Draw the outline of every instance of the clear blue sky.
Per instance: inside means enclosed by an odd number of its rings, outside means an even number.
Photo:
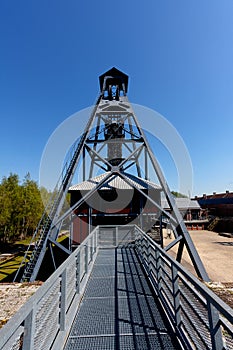
[[[233,163],[232,159],[233,105],[233,0],[148,0],[144,1],[132,0],[107,1],[49,0],[34,1],[2,0],[0,4],[0,108],[1,126],[0,149],[0,178],[8,176],[10,172],[18,173],[21,179],[29,171],[33,179],[38,180],[39,165],[43,149],[51,133],[66,118],[77,111],[94,103],[98,92],[98,76],[113,66],[119,68],[130,76],[129,98],[131,102],[147,106],[159,112],[173,124],[184,140],[191,156],[194,173],[194,184],[193,195],[218,191],[233,190]]]

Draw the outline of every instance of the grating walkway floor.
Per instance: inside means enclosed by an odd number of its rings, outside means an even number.
[[[181,349],[173,335],[162,309],[153,294],[145,277],[142,269],[133,249],[127,248],[118,248],[116,249],[101,249],[99,251],[80,306],[69,335],[65,348],[65,350],[83,349],[88,350],[120,350],[167,349]]]

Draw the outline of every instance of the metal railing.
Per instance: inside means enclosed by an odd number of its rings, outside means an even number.
[[[233,349],[233,310],[205,285],[199,280],[185,269],[171,257],[158,245],[148,236],[137,227],[136,234],[135,246],[141,261],[143,264],[156,293],[162,304],[174,328],[177,335],[185,349],[208,349],[210,350]]]
[[[0,331],[0,350],[34,350],[61,349],[61,345],[64,341],[74,318],[97,252],[97,243],[98,229],[95,229],[85,240],[69,257],[50,277],[36,292],[6,324]]]
[[[44,350],[50,349],[57,350],[62,348],[76,313],[97,253],[99,247],[111,247],[131,242],[135,239],[134,230],[134,226],[123,226],[121,228],[109,226],[95,228],[87,238],[82,243],[21,308],[7,323],[0,331],[0,350]]]
[[[95,228],[85,240],[7,323],[0,331],[0,350],[40,350],[49,349],[53,350],[62,349],[77,311],[78,307],[99,248],[109,248],[129,245],[134,247],[157,296],[160,300],[174,330],[184,349],[205,349],[214,350],[228,349],[233,350],[233,310],[228,306],[206,286],[171,257],[147,235],[136,226],[102,226]]]

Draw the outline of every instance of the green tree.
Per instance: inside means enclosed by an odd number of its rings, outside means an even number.
[[[52,194],[50,190],[49,192],[45,187],[40,187],[40,193],[41,197],[44,207],[46,207],[50,200]]]
[[[20,184],[18,174],[11,174],[7,177],[3,177],[2,181],[0,184],[0,240],[6,242],[11,242],[17,239],[23,239],[33,234],[44,211],[44,206],[54,197],[56,197],[57,193],[48,191],[43,187],[40,189],[35,181],[32,180],[29,173],[26,174],[23,180],[22,184]],[[67,198],[62,209],[62,212],[66,211],[69,207],[69,194],[67,194]]]
[[[20,186],[18,174],[11,174],[7,177],[3,177],[0,187],[0,240],[10,242],[20,238],[23,239],[30,235],[32,235],[42,215],[44,208],[41,197],[40,191],[36,182],[32,180],[29,173],[24,177],[22,185]],[[46,195],[46,190],[44,190],[44,194]]]
[[[11,213],[11,202],[6,188],[7,187],[2,184],[0,184],[0,240],[2,240],[5,242],[7,238],[7,229],[10,221]]]
[[[37,225],[39,220],[42,215],[44,209],[41,197],[40,191],[36,182],[32,180],[29,173],[25,177],[21,189],[21,203],[22,203],[20,216],[21,220],[21,238],[25,238],[29,235],[32,235]]]
[[[4,177],[1,184],[1,201],[3,205],[0,212],[1,220],[2,225],[0,229],[1,231],[1,235],[4,241],[10,241],[15,236],[19,235],[20,225],[20,214],[19,216],[20,208],[20,193],[19,178],[17,174],[10,173],[9,177]]]
[[[178,198],[189,198],[187,196],[181,193],[175,191],[171,191],[171,192],[173,195],[174,196]]]

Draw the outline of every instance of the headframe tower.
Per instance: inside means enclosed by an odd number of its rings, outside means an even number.
[[[127,97],[128,87],[128,76],[114,67],[99,77],[100,93],[83,133],[76,143],[72,155],[61,180],[56,189],[55,193],[36,230],[33,239],[35,243],[33,252],[29,255],[25,254],[25,263],[22,267],[23,271],[20,281],[34,281],[39,273],[46,251],[50,251],[53,260],[53,247],[60,249],[67,255],[71,253],[71,249],[63,247],[58,241],[58,237],[64,222],[70,218],[74,212],[79,214],[86,204],[89,210],[86,214],[89,226],[92,227],[95,208],[97,195],[100,201],[104,190],[110,197],[109,206],[114,209],[114,218],[122,216],[123,211],[127,204],[123,203],[121,208],[114,206],[113,189],[113,184],[117,184],[114,189],[118,197],[117,188],[121,188],[126,195],[125,188],[130,189],[136,193],[137,197],[143,204],[133,218],[133,211],[125,218],[128,222],[132,219],[143,229],[149,229],[142,220],[144,207],[154,208],[152,219],[147,226],[152,225],[159,222],[160,227],[161,245],[163,244],[162,229],[163,223],[168,223],[172,229],[174,239],[163,249],[168,250],[177,245],[176,260],[181,261],[184,249],[186,248],[197,275],[204,280],[208,280],[208,276],[189,234],[157,160],[152,150],[145,134]],[[64,212],[63,208],[67,194],[72,185],[72,181],[77,170],[81,171],[85,189],[75,202],[71,203],[71,207]],[[169,204],[170,212],[165,211],[160,202],[154,195],[156,186],[149,181],[149,168],[153,171],[158,181],[157,186]],[[91,187],[86,185],[91,183]],[[19,272],[15,279],[19,277]]]

